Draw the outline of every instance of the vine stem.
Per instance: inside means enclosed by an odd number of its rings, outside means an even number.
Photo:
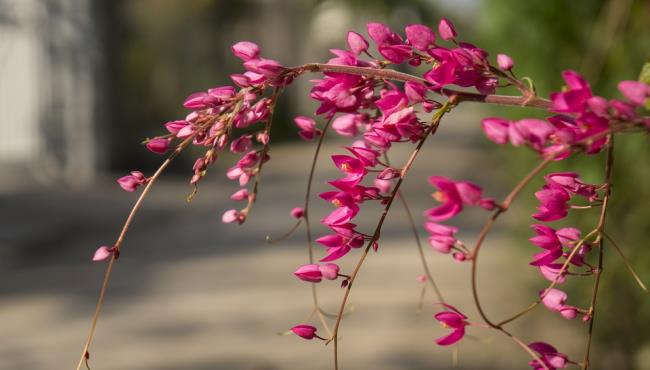
[[[101,311],[113,268],[125,236],[132,222],[135,215],[140,208],[143,201],[150,189],[166,168],[182,151],[194,138],[202,130],[197,130],[194,134],[183,141],[177,147],[161,165],[150,178],[131,210],[126,220],[114,246],[115,250],[110,259],[107,267],[105,271],[100,291],[88,336],[86,341],[78,364],[76,369],[80,370],[84,362],[89,356],[89,349],[91,345]]]
[[[581,368],[587,370],[590,365],[590,354],[593,332],[596,310],[597,299],[601,277],[603,269],[604,247],[604,238],[600,234],[604,232],[608,205],[611,195],[611,180],[614,156],[613,154],[614,148],[613,138],[610,134],[609,141],[609,145],[607,149],[605,171],[605,181],[606,187],[599,219],[597,229],[599,233],[598,242],[599,253],[598,258],[598,265],[596,273],[589,313],[590,317],[585,351]]]
[[[420,237],[408,202],[400,188],[397,194],[397,196],[402,204],[415,240],[421,264],[428,282],[434,291],[438,300],[438,302],[445,303],[443,296],[433,277],[428,265]],[[387,165],[391,166],[387,153],[384,153],[384,157]],[[421,294],[420,305],[421,307],[425,294],[425,290],[423,289]]]
[[[305,226],[307,242],[307,247],[310,265],[314,263],[314,257],[311,226],[309,216],[309,209],[311,193],[316,166],[325,137],[329,129],[332,119],[331,117],[326,122],[318,141],[313,157],[306,188],[303,209],[304,212],[303,217],[305,221]],[[330,337],[332,333],[324,316],[324,312],[319,305],[317,287],[315,283],[311,283],[312,298],[314,309],[318,315],[320,321]]]
[[[337,73],[343,73],[374,77],[405,82],[415,82],[427,85],[431,85],[428,81],[420,77],[405,73],[389,69],[382,69],[367,67],[363,67],[317,63],[309,63],[287,69],[288,71],[300,74],[304,72]],[[497,105],[518,106],[528,106],[547,110],[551,108],[552,104],[549,100],[530,94],[526,94],[523,96],[515,96],[488,94],[488,95],[459,91],[446,88],[442,88],[439,93],[446,96],[455,96],[458,102],[464,101],[471,102],[478,102]]]
[[[335,370],[339,370],[338,361],[338,333],[345,308],[353,285],[364,261],[373,245],[379,238],[381,229],[396,196],[405,177],[409,171],[427,138],[435,133],[444,114],[457,104],[457,100],[452,96],[436,113],[433,118],[432,122],[424,133],[408,160],[402,169],[398,180],[388,200],[372,236],[357,263],[351,275],[342,300],[338,313],[332,336],[327,342],[334,341],[334,358]]]

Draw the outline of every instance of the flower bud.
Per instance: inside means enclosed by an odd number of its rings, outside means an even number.
[[[294,273],[295,276],[302,280],[314,283],[319,283],[322,279],[323,275],[319,268],[318,264],[307,264],[299,267]]]
[[[313,326],[304,324],[294,326],[291,330],[292,332],[297,335],[304,339],[310,340],[316,337],[316,333],[317,329]]]
[[[323,279],[333,280],[337,279],[340,268],[338,265],[331,263],[327,263],[319,267],[319,270],[322,274]]]
[[[258,58],[260,51],[259,46],[253,42],[245,41],[240,41],[232,46],[231,49],[234,55],[239,58],[246,62],[247,61]]]
[[[304,215],[304,209],[300,207],[296,207],[292,209],[290,213],[293,218],[299,219],[303,217]]]
[[[497,57],[497,63],[499,67],[500,68],[504,70],[509,70],[513,68],[514,63],[511,57],[505,54],[498,54]]]
[[[355,32],[349,31],[347,37],[347,42],[350,49],[355,55],[358,55],[368,50],[369,45],[363,36]]]
[[[154,138],[156,139],[149,140],[146,145],[147,149],[152,152],[158,154],[162,154],[166,153],[169,148],[169,143],[171,142],[167,139],[163,138]]]
[[[104,261],[108,259],[113,255],[115,250],[114,247],[102,246],[96,250],[92,259],[93,262],[99,262]]]
[[[447,41],[451,40],[455,38],[457,34],[454,26],[452,22],[445,18],[442,18],[438,26],[438,30],[441,37],[443,39]]]

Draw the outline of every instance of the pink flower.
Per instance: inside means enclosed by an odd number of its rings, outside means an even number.
[[[386,25],[381,23],[371,23],[373,22],[367,24],[368,33],[376,44],[380,54],[385,58],[393,63],[398,64],[411,57],[412,53],[412,48],[404,44],[403,40],[399,35],[395,33]]]
[[[316,122],[311,118],[303,116],[299,116],[294,118],[294,122],[300,128],[299,135],[305,140],[311,140],[315,137],[321,135],[322,131],[316,128]]]
[[[564,318],[569,319],[573,319],[577,316],[578,308],[565,304],[567,298],[567,294],[560,290],[554,288],[544,291],[540,291],[540,298],[542,298],[542,303],[549,309],[556,312],[560,313]]]
[[[405,31],[408,40],[413,47],[421,51],[425,51],[430,48],[435,46],[435,33],[428,27],[424,25],[418,24],[413,24],[406,26]]]
[[[534,370],[541,370],[547,368],[551,370],[561,369],[566,367],[568,362],[568,355],[558,352],[556,348],[545,342],[534,342],[527,345],[529,347],[540,355],[542,364],[536,359],[529,362],[529,366],[533,367]]]
[[[539,267],[541,274],[548,280],[552,282],[556,282],[559,284],[563,283],[566,279],[567,270],[563,271],[561,275],[560,272],[563,265],[559,263],[554,263],[545,265]]]
[[[583,77],[574,71],[569,70],[562,73],[564,79],[567,85],[567,90],[563,92],[557,92],[550,95],[553,105],[553,110],[557,112],[575,113],[579,113],[584,111],[588,99],[592,97],[592,93],[589,85]]]
[[[297,335],[304,339],[310,340],[314,338],[314,337],[318,337],[316,334],[317,329],[313,326],[304,324],[294,326],[291,330],[292,332]]]
[[[260,51],[260,49],[258,45],[252,42],[246,41],[240,41],[232,46],[231,49],[234,55],[239,58],[246,62],[247,61],[258,58]]]
[[[498,54],[497,57],[497,63],[499,67],[500,68],[504,70],[509,70],[513,68],[514,63],[511,57],[505,54]]]
[[[445,18],[442,18],[438,26],[438,31],[442,39],[448,41],[454,39],[457,35],[455,28],[452,22]]]
[[[167,152],[169,148],[170,140],[165,138],[154,138],[156,139],[149,140],[146,144],[147,149],[152,152],[158,154],[163,154]]]
[[[247,189],[243,188],[232,194],[230,198],[233,200],[238,201],[240,201],[248,199],[249,195],[249,193]]]
[[[250,150],[252,146],[252,135],[243,135],[238,138],[232,141],[230,147],[230,151],[234,153],[242,153]]]
[[[471,183],[462,181],[456,182],[448,178],[441,176],[433,176],[429,178],[429,182],[439,190],[432,195],[435,199],[443,204],[439,206],[425,211],[425,215],[432,221],[443,221],[453,217],[462,211],[464,205],[479,205],[482,194],[482,189],[476,185]]]
[[[431,247],[440,252],[446,254],[451,252],[452,247],[456,244],[457,240],[454,235],[457,233],[458,229],[457,227],[440,224],[433,222],[429,221],[424,224],[426,230],[430,235],[429,239],[429,243]]]
[[[510,123],[509,121],[504,119],[498,118],[484,118],[481,123],[484,131],[487,137],[492,141],[498,144],[506,144],[508,141],[508,130]]]
[[[346,136],[355,136],[357,133],[357,122],[356,115],[352,114],[345,114],[339,116],[332,121],[332,127],[339,135]]]
[[[641,106],[644,105],[646,100],[650,97],[650,85],[643,82],[637,81],[623,81],[618,84],[618,87],[622,94],[633,104],[637,106]]]
[[[540,201],[540,205],[537,208],[539,211],[532,216],[539,221],[549,222],[561,219],[567,216],[569,207],[568,202],[570,198],[569,194],[565,191],[561,189],[547,188],[536,192],[535,197]]]
[[[191,109],[194,110],[198,110],[206,108],[207,106],[204,102],[205,97],[206,99],[207,93],[203,92],[196,92],[198,93],[194,93],[187,97],[183,104],[185,108]]]
[[[596,190],[596,185],[587,184],[582,181],[577,173],[573,172],[561,172],[559,173],[550,173],[544,177],[547,185],[551,188],[560,188],[570,193],[583,196],[592,202],[597,197]]]
[[[304,215],[304,209],[300,207],[296,207],[292,209],[290,213],[293,218],[299,219],[303,217]]]
[[[560,311],[561,308],[564,307],[567,297],[566,293],[560,290],[552,288],[552,289],[540,291],[540,296],[542,299],[542,303],[549,309],[553,311]]]
[[[453,329],[451,333],[446,336],[437,339],[436,342],[438,345],[445,346],[451,345],[461,340],[465,334],[465,327],[470,323],[466,321],[467,317],[451,305],[444,304],[442,305],[451,311],[445,311],[438,313],[434,316],[444,328]]]
[[[92,259],[93,262],[99,262],[104,261],[112,257],[116,250],[115,247],[101,246],[95,252]]]
[[[316,283],[321,281],[323,276],[317,264],[308,264],[299,267],[294,273],[299,279],[310,282]]]
[[[369,45],[363,36],[355,32],[349,31],[347,37],[347,42],[350,49],[356,56],[362,53],[367,51]]]
[[[237,222],[241,224],[245,221],[245,215],[234,209],[230,209],[223,214],[222,218],[222,222],[225,223],[230,223]]]
[[[563,255],[563,247],[570,246],[580,238],[580,231],[574,228],[564,228],[557,230],[547,226],[538,224],[531,225],[537,234],[537,236],[530,238],[531,243],[547,250],[543,252],[536,254],[533,261],[530,264],[534,266],[544,266],[553,264],[557,259]]]
[[[148,179],[139,171],[132,171],[129,175],[121,177],[117,181],[120,186],[124,190],[129,192],[133,192],[140,186],[147,183]]]
[[[319,270],[321,273],[323,278],[329,280],[334,280],[338,277],[340,269],[338,265],[331,263],[327,263],[319,266]]]

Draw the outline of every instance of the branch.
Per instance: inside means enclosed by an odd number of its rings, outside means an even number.
[[[366,76],[405,82],[416,82],[431,86],[428,81],[420,77],[405,73],[389,69],[382,69],[367,67],[363,67],[317,63],[308,63],[296,67],[288,68],[286,73],[292,73],[301,74],[305,72],[336,73],[342,73]],[[498,105],[515,106],[524,106],[538,108],[546,110],[550,109],[552,104],[549,100],[535,96],[526,96],[486,95],[475,93],[459,91],[452,89],[444,88],[440,90],[441,95],[450,96],[457,96],[458,101],[475,102]]]

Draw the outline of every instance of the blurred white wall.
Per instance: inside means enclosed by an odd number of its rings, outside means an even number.
[[[97,151],[94,143],[96,101],[95,97],[98,45],[90,0],[0,0],[0,190],[14,187],[26,181],[35,181],[47,183],[64,181],[73,184],[82,184],[92,178],[96,165]]]

